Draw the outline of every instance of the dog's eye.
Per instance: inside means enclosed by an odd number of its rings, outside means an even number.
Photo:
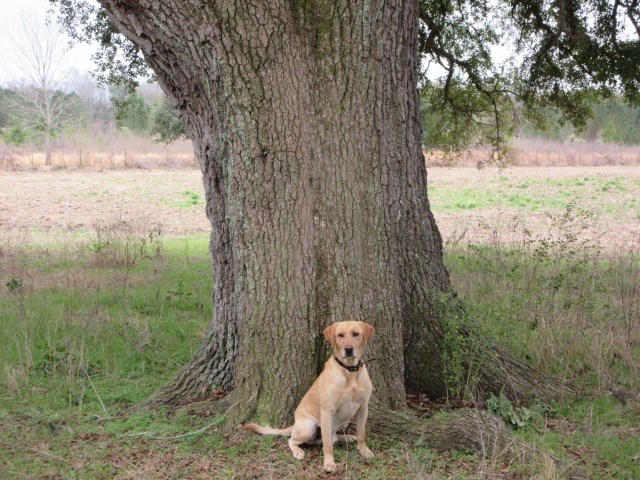
[[[353,337],[355,337],[359,336],[359,332],[355,332],[351,335],[353,335]]]
[[[344,338],[345,335],[343,333],[339,333],[338,336],[338,337],[343,338]]]

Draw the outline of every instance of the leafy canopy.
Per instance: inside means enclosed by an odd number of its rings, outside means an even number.
[[[427,116],[427,138],[430,145],[452,151],[460,150],[474,143],[488,143],[499,153],[522,115],[541,124],[545,121],[542,109],[552,107],[560,111],[561,119],[583,127],[591,114],[591,105],[594,98],[621,95],[633,105],[640,105],[640,0],[420,0],[420,21],[421,89]],[[134,88],[139,78],[151,75],[138,48],[118,32],[101,8],[85,0],[51,0],[58,8],[60,22],[73,39],[98,43],[102,47],[94,58],[100,67],[98,79]],[[496,52],[508,58],[496,61]]]

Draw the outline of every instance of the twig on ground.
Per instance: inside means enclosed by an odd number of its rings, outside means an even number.
[[[31,447],[27,447],[27,449],[36,453],[55,460],[67,463],[69,463],[69,461],[68,460],[58,456],[49,452]]]
[[[111,418],[110,417],[106,408],[92,381],[91,377],[83,366],[82,368],[93,390],[96,395],[103,410],[107,419]]]
[[[126,434],[118,435],[118,437],[145,437],[158,440],[174,440],[201,433],[215,425],[219,425],[233,408],[239,403],[237,402],[227,409],[224,414],[209,424],[197,430],[183,434],[172,436],[161,436],[153,435],[153,432],[149,431],[142,432],[130,434]]]

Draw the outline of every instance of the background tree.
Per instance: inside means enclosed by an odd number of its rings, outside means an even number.
[[[99,85],[97,81],[87,73],[78,77],[74,83],[74,92],[78,96],[83,108],[83,113],[82,115],[85,119],[83,123],[86,128],[91,128],[93,134],[102,134],[114,128],[116,122],[113,105],[110,100],[109,89],[104,86]]]
[[[13,90],[19,94],[20,101],[15,103],[15,107],[23,111],[23,115],[31,120],[31,127],[44,132],[45,164],[51,166],[52,143],[59,128],[75,120],[72,110],[77,106],[71,101],[76,97],[67,95],[64,91],[71,74],[64,70],[65,53],[64,48],[64,40],[56,26],[33,14],[23,12],[20,17],[19,33],[9,36],[14,47],[16,71],[7,72],[13,80]]]
[[[19,98],[16,92],[10,89],[0,87],[0,129],[13,125],[18,122],[18,117],[15,106],[19,102]]]
[[[548,3],[538,0],[466,0],[458,3],[448,0],[420,0],[420,50],[423,56],[422,92],[432,117],[427,124],[429,140],[440,148],[456,151],[475,143],[491,145],[499,158],[504,144],[524,117],[530,122],[541,126],[546,122],[547,107],[553,107],[562,122],[569,121],[581,130],[593,113],[594,99],[620,95],[633,105],[639,105],[640,71],[640,9],[637,1],[599,0],[556,0]],[[496,60],[496,51],[511,53],[503,61]]]
[[[150,108],[145,102],[142,96],[136,91],[131,92],[124,92],[124,94],[116,92],[112,92],[112,97],[118,98],[118,106],[116,114],[116,123],[119,128],[124,128],[129,131],[139,134],[148,134],[149,130],[149,124]]]
[[[421,139],[418,82],[418,36],[422,27],[421,49],[448,68],[440,103],[435,96],[431,108],[450,108],[453,126],[489,124],[497,146],[504,136],[503,121],[512,93],[493,73],[485,51],[475,43],[493,39],[488,20],[472,30],[468,14],[479,6],[490,19],[490,3],[345,2],[149,2],[100,0],[102,10],[80,0],[61,0],[61,17],[70,25],[84,24],[75,36],[103,43],[107,59],[122,53],[131,59],[132,73],[140,73],[143,56],[186,124],[201,166],[212,230],[211,247],[215,277],[213,322],[192,362],[154,400],[176,405],[204,395],[212,388],[232,389],[232,423],[250,418],[273,423],[285,422],[321,367],[327,349],[320,333],[329,322],[358,317],[374,324],[378,333],[371,356],[386,359],[371,365],[378,410],[371,423],[380,426],[393,417],[380,412],[405,405],[405,391],[422,391],[433,397],[446,395],[445,362],[448,348],[463,349],[461,368],[468,372],[478,395],[503,392],[514,401],[534,397],[551,399],[570,391],[556,380],[536,374],[530,367],[475,335],[464,322],[447,320],[465,316],[452,295],[442,259],[442,242],[429,207]],[[579,62],[598,57],[578,55],[573,64],[555,60],[556,43],[581,53],[582,46],[564,41],[565,24],[548,24],[558,6],[538,3],[532,14],[520,3],[508,4],[522,34],[546,40],[546,24],[560,38],[538,52],[541,60],[530,65],[536,81],[520,76],[522,102],[547,99],[568,107],[573,119],[581,119],[580,105],[571,106],[572,90],[549,90],[548,80],[578,81]],[[610,76],[632,84],[635,77],[622,69]],[[452,447],[468,447],[463,427]],[[540,8],[546,13],[538,27]],[[488,77],[497,79],[487,87]]]
[[[570,141],[574,140],[597,141],[601,140],[605,142],[613,141],[624,144],[640,144],[640,108],[631,106],[619,96],[589,102],[588,106],[594,114],[587,121],[584,129],[578,129],[562,119],[562,115],[557,109],[550,107],[541,108],[536,121],[523,121],[520,127],[520,135],[526,137],[536,137],[560,141]]]
[[[169,143],[187,136],[186,126],[179,116],[175,108],[169,104],[165,97],[156,101],[151,108],[150,119],[150,134],[157,135],[160,141],[165,143]]]

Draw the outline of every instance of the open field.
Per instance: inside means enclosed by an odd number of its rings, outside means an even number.
[[[457,168],[429,168],[429,191],[431,204],[443,237],[449,243],[519,242],[527,238],[543,238],[564,233],[558,232],[560,217],[571,211],[571,228],[579,229],[580,238],[605,248],[629,247],[640,238],[640,166],[618,167],[560,167],[495,169]],[[124,221],[135,224],[160,224],[163,234],[184,235],[208,231],[209,225],[204,213],[204,193],[199,170],[181,170],[82,170],[43,172],[0,172],[0,235],[8,233],[30,235],[40,232],[90,232],[96,224]]]
[[[570,228],[582,241],[606,250],[630,247],[640,241],[640,166],[621,167],[544,167],[476,170],[472,168],[429,168],[429,192],[431,204],[444,240],[448,243],[519,243],[525,240],[556,238]]]
[[[566,377],[582,388],[581,397],[553,405],[501,406],[498,410],[507,421],[521,420],[517,433],[561,460],[561,464],[505,464],[480,456],[432,452],[417,437],[401,442],[371,435],[371,444],[378,457],[367,466],[351,447],[337,447],[338,472],[328,477],[322,473],[321,449],[311,448],[304,462],[292,460],[284,439],[228,432],[223,413],[194,408],[176,412],[131,412],[127,409],[160,387],[192,355],[211,317],[211,280],[207,227],[200,173],[195,170],[142,170],[0,172],[0,192],[0,478],[67,478],[176,479],[180,478],[491,479],[558,478],[569,470],[583,479],[640,479],[640,195],[640,167],[513,168],[506,171],[430,168],[430,200],[446,244],[446,263],[468,314],[463,320],[543,371]],[[424,398],[410,399],[428,414],[473,401],[473,386],[452,367],[450,403],[434,405]]]

